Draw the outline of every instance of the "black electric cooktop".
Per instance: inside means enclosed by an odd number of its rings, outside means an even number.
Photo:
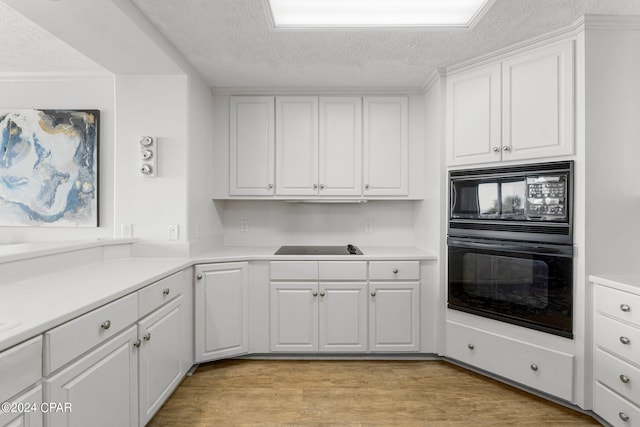
[[[275,255],[361,255],[363,254],[360,249],[353,245],[346,245],[342,246],[281,246],[275,253]]]

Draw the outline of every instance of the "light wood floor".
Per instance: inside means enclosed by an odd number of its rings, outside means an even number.
[[[270,426],[283,425],[319,426],[323,425],[374,426],[578,426],[601,425],[590,417],[442,361],[273,361],[233,360],[201,365],[192,377],[187,377],[152,420],[148,426]]]

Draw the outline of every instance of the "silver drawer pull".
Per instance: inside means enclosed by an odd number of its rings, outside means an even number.
[[[531,364],[530,368],[532,369],[530,370],[537,371],[538,371],[538,365],[534,364]]]
[[[203,277],[203,275],[201,274],[197,274],[196,278],[197,280],[201,280]]]
[[[468,344],[468,348],[471,350],[474,350],[475,347],[474,344]]]
[[[318,292],[314,291],[313,290],[312,294],[315,298],[316,297],[318,296]]]
[[[400,271],[397,269],[393,269],[393,273],[396,274]]]
[[[167,288],[162,291],[163,295],[164,296],[168,296],[170,294],[170,290],[171,289]]]
[[[620,306],[620,310],[624,312],[629,312],[631,311],[631,307],[629,305],[625,304],[621,304]]]
[[[627,337],[621,336],[619,339],[622,344],[626,345],[630,344],[630,339]]]
[[[371,296],[374,297],[376,296],[376,291],[375,290],[371,292]]]
[[[623,374],[622,373],[619,377],[621,381],[622,382],[626,384],[630,382],[630,378]]]
[[[147,341],[149,341],[151,337],[151,335],[149,331],[148,333],[143,336],[143,339]]]
[[[325,292],[324,291],[320,291],[319,295],[322,297],[326,296],[325,295]]]
[[[139,348],[141,344],[141,341],[140,340],[136,340],[133,344],[133,345],[135,348]]]
[[[626,413],[620,411],[619,416],[622,421],[629,421],[629,417],[630,418]]]
[[[111,324],[110,320],[107,320],[101,324],[101,328],[105,330],[108,330],[110,328]]]

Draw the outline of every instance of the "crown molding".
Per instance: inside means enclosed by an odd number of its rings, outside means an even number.
[[[590,30],[640,30],[640,16],[636,15],[584,15],[584,23],[585,29]]]
[[[116,77],[113,73],[106,72],[30,72],[0,72],[0,81],[46,81],[89,80],[112,80]]]
[[[212,87],[211,91],[213,95],[307,95],[397,95],[401,94],[408,95],[418,95],[423,93],[422,87],[325,87]]]

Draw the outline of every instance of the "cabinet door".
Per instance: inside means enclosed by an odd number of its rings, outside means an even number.
[[[276,97],[276,195],[296,195],[301,196],[318,194],[318,98],[301,96]]]
[[[320,283],[319,292],[319,351],[346,352],[354,351],[363,352],[367,350],[367,329],[368,318],[367,307],[368,303],[366,283],[350,283]]]
[[[203,265],[196,267],[195,300],[195,334],[196,362],[208,361],[248,353],[248,263],[244,262]]]
[[[365,97],[363,102],[364,108],[364,196],[399,196],[408,195],[408,161],[409,157],[408,148],[408,97]]]
[[[446,130],[447,152],[447,164],[452,165],[459,165],[501,161],[501,73],[499,63],[489,66],[455,75],[447,78]]]
[[[370,351],[419,351],[419,283],[400,283],[370,282],[369,286],[370,294]]]
[[[236,96],[230,98],[230,195],[273,195],[274,191],[275,140],[274,127],[274,96]]]
[[[320,196],[358,196],[362,194],[362,99],[358,97],[320,97],[319,102],[319,192]]]
[[[0,427],[42,427],[43,423],[42,400],[42,385],[38,386],[24,393],[20,396],[9,401],[9,403],[23,406],[16,406],[16,409],[28,408],[28,410],[13,412],[5,412],[0,409]]]
[[[141,342],[139,354],[139,395],[140,425],[145,425],[152,417],[177,386],[182,378],[182,316],[181,312],[183,297],[179,297],[138,322],[138,338]]]
[[[306,351],[318,351],[318,295],[316,282],[282,283],[271,283],[270,292],[271,300],[270,305],[271,351],[305,352]]]
[[[71,411],[50,411],[45,414],[45,424],[50,427],[65,426],[71,427],[98,426],[138,426],[138,363],[137,351],[133,344],[137,341],[137,327],[134,325],[50,378],[45,380],[45,395],[48,402],[70,403]]]
[[[503,160],[516,160],[574,154],[574,41],[566,41],[556,45],[535,50],[504,61],[502,65],[503,85]]]

